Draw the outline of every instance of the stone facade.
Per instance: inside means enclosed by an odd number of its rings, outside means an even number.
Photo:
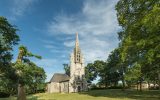
[[[52,82],[47,85],[47,89],[48,87],[47,92],[50,93],[55,93],[59,92],[62,93],[60,92],[68,93],[69,91],[69,81],[65,81],[67,82]]]
[[[50,82],[52,83],[48,83],[47,88],[47,92],[49,93],[60,92],[59,85],[59,83],[57,82]]]
[[[48,84],[47,86],[47,90],[49,93],[58,92],[69,92],[67,93],[75,92],[86,91],[87,89],[87,83],[85,79],[85,72],[84,59],[82,54],[81,51],[79,44],[78,33],[76,33],[76,36],[75,47],[73,51],[73,53],[71,53],[70,60],[70,73],[69,80],[66,75],[62,74],[57,74],[53,76],[51,80]]]
[[[75,47],[73,53],[71,53],[70,60],[70,81],[69,79],[70,87],[69,92],[74,92],[85,91],[87,88],[87,84],[85,80],[85,72],[84,59],[82,54],[81,51],[79,44],[78,33],[76,33],[76,38]]]
[[[69,81],[70,77],[68,75],[59,73],[55,73],[51,79],[49,83],[48,82],[46,89],[47,87],[47,91],[48,93],[63,92],[68,93],[69,91]]]

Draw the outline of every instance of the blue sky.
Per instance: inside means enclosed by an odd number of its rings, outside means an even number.
[[[6,17],[10,22],[18,27],[19,31],[17,32],[20,37],[20,41],[19,44],[22,44],[28,47],[29,51],[42,56],[44,58],[41,60],[32,59],[34,62],[45,69],[47,76],[47,81],[49,81],[51,77],[54,73],[64,73],[63,66],[64,63],[69,63],[69,58],[72,51],[74,47],[75,37],[75,33],[78,32],[79,34],[80,46],[84,55],[86,63],[92,62],[97,59],[102,60],[106,60],[109,54],[112,50],[118,46],[118,38],[117,33],[120,29],[117,21],[115,8],[114,7],[118,0],[0,0],[0,16]],[[18,52],[18,46],[15,46],[13,51],[14,57],[14,62]]]

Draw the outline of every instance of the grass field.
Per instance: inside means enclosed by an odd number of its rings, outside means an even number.
[[[125,91],[117,90],[113,89],[115,90],[94,90],[86,92],[78,93],[69,93],[71,94],[63,93],[53,93],[51,94],[47,93],[43,93],[27,96],[27,99],[30,100],[160,100],[160,91],[143,91],[141,92],[133,90],[127,90]],[[15,97],[12,97],[8,98],[0,98],[0,100],[16,100],[16,98]]]

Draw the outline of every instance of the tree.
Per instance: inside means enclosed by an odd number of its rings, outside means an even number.
[[[127,70],[124,77],[125,77],[125,79],[128,84],[129,87],[132,83],[133,84],[137,83],[137,89],[138,91],[138,86],[142,72],[141,74],[141,66],[137,63],[134,64],[134,65],[127,69]]]
[[[38,89],[43,88],[44,90],[45,84],[45,79],[46,77],[45,72],[43,68],[37,66],[37,65],[30,61],[28,57],[32,57],[41,58],[41,57],[28,52],[27,48],[23,46],[20,46],[19,50],[19,54],[16,63],[11,63],[12,57],[12,56],[11,52],[14,45],[18,44],[19,38],[17,34],[16,33],[18,29],[14,26],[9,23],[6,18],[2,17],[0,17],[0,89],[2,92],[6,92],[8,94],[15,94],[17,90],[15,87],[17,86],[17,80],[19,84],[19,90],[18,88],[20,94],[22,93],[23,95],[18,95],[18,99],[21,100],[25,99],[25,93],[21,91],[23,91],[23,90],[24,85],[28,85],[26,86],[31,87],[31,85],[34,85],[35,93]]]
[[[97,60],[93,62],[95,63],[93,64],[96,69],[96,73],[99,78],[100,76],[100,81],[99,79],[101,86],[103,86],[107,87],[107,81],[109,81],[105,78],[107,78],[107,72],[108,72],[106,68],[106,62],[101,60]]]
[[[121,80],[123,84],[123,88],[124,90],[125,86],[124,74],[126,70],[126,66],[122,60],[121,59],[121,48],[119,47],[115,49],[114,49],[108,57],[107,62],[108,70],[109,76],[108,74],[109,78],[110,81],[115,83],[115,86],[117,82]]]
[[[39,59],[41,59],[41,57],[33,54],[27,50],[28,49],[24,46],[20,46],[19,48],[19,52],[16,63],[15,62],[14,68],[16,69],[18,77],[18,95],[17,100],[26,100],[25,92],[24,87],[25,83],[26,83],[31,80],[28,79],[30,79],[30,75],[27,73],[30,72],[29,69],[30,66],[29,65],[30,59],[29,61],[28,57],[35,57]]]
[[[67,64],[63,64],[64,66],[65,74],[69,76],[70,76],[70,66]]]
[[[20,37],[16,34],[17,28],[9,23],[6,18],[2,17],[0,17],[0,73],[3,74],[7,73],[8,69],[12,69],[10,67],[12,56],[11,51],[13,50],[13,46],[17,44],[18,44],[19,38]]]
[[[44,91],[45,87],[45,83],[46,75],[44,69],[42,67],[38,67],[35,63],[31,62],[28,63],[29,67],[28,66],[29,69],[27,73],[31,76],[30,77],[25,84],[26,85],[27,85],[29,89],[28,89],[30,93],[37,93],[38,91],[42,91],[40,92]]]
[[[122,61],[127,61],[127,60],[129,56],[130,61],[130,65],[132,65],[137,62],[141,67],[141,79],[145,77],[145,78],[149,79],[153,78],[153,73],[156,74],[156,79],[159,80],[159,89],[160,87],[160,62],[159,64],[160,55],[159,51],[160,47],[160,29],[160,4],[159,0],[121,0],[117,3],[116,7],[118,20],[120,26],[122,26],[122,30],[119,34],[119,39],[121,40],[122,52]]]
[[[85,68],[85,77],[88,83],[90,83],[94,80],[96,79],[97,75],[97,71],[94,65],[95,64],[90,63],[89,62]]]
[[[106,78],[105,77],[105,72],[104,67],[105,69],[106,62],[100,60],[96,60],[96,61],[93,62],[95,63],[88,63],[86,67],[85,68],[85,76],[88,83],[90,83],[98,77],[100,77],[102,79]],[[104,83],[103,81],[102,84]]]
[[[12,63],[11,65],[12,56],[11,51],[13,50],[13,46],[18,44],[19,38],[19,36],[15,33],[19,30],[16,27],[16,26],[10,24],[6,18],[0,16],[0,80],[6,79],[4,80],[6,81],[0,81],[1,86],[0,89],[1,90],[6,92],[9,93],[12,91],[11,84],[13,85],[15,83],[16,77],[15,70],[11,67]]]

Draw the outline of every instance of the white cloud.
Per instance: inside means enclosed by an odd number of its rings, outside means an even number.
[[[87,0],[84,4],[84,6],[81,13],[74,15],[72,15],[68,16],[63,14],[58,16],[54,17],[54,21],[52,21],[49,25],[48,30],[49,28],[49,32],[54,33],[59,33],[74,34],[72,33],[78,32],[85,35],[86,34],[98,34],[96,35],[105,34],[110,34],[114,31],[112,30],[116,31],[118,29],[116,17],[116,13],[114,9],[115,3],[118,1],[116,0],[111,1],[113,2],[108,2],[108,0],[102,0],[101,2],[97,0]]]
[[[11,9],[12,16],[10,16],[11,21],[12,20],[16,20],[18,16],[23,16],[27,10],[31,8],[33,3],[39,1],[37,0],[15,0],[11,1],[13,2],[10,11]]]
[[[43,44],[46,49],[48,49],[49,52],[54,53],[63,53],[64,51],[65,53],[64,49],[63,52],[62,52],[62,48],[61,50],[60,46],[57,46],[58,43],[60,45],[61,44],[50,40],[42,40]]]
[[[40,59],[42,60],[37,60],[33,61],[39,66],[46,67],[54,67],[52,66],[57,64],[57,60],[55,59]]]
[[[75,43],[75,41],[65,41],[64,44],[66,47],[73,47]]]
[[[50,40],[44,40],[40,39],[43,43],[52,45],[53,43],[54,45],[54,42]]]
[[[50,44],[47,44],[43,46],[46,48],[51,49],[57,48],[56,47]]]
[[[53,35],[57,35],[60,33],[64,34],[68,34],[68,36],[75,34],[75,32],[78,32],[79,34],[80,40],[80,44],[85,57],[85,59],[87,62],[91,62],[97,59],[100,59],[105,60],[110,52],[116,47],[117,47],[118,43],[117,31],[121,30],[120,29],[120,28],[117,21],[115,8],[114,7],[118,0],[111,0],[113,1],[107,0],[100,0],[102,1],[96,0],[86,0],[82,9],[82,12],[81,12],[77,14],[68,15],[62,14],[55,17],[54,16],[54,20],[51,21],[48,26],[48,31]],[[64,45],[67,47],[73,47],[74,45],[74,40],[66,40],[65,42],[64,40]]]

